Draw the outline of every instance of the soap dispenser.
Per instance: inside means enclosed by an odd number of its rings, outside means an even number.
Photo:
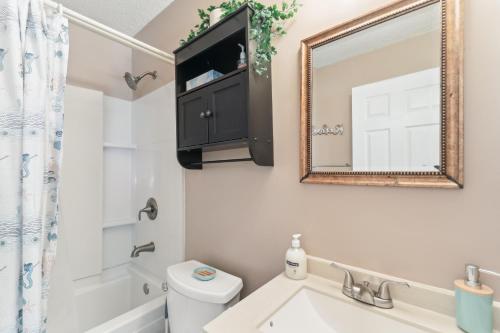
[[[307,278],[307,259],[305,251],[301,248],[300,241],[301,234],[294,234],[292,237],[292,243],[291,248],[288,249],[286,255],[286,260],[285,264],[286,268],[285,272],[287,277],[296,280],[301,280]]]
[[[465,268],[465,279],[455,281],[456,313],[457,326],[468,333],[493,333],[493,290],[487,286],[480,283],[480,272],[500,277],[500,274],[479,268],[477,265],[467,264]]]
[[[247,65],[247,56],[245,52],[245,46],[239,43],[238,42],[238,46],[241,48],[240,57],[237,63],[237,68],[240,69],[245,68]]]

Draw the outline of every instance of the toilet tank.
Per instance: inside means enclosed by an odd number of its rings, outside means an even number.
[[[187,262],[171,266],[167,270],[167,282],[168,286],[167,299],[167,305],[169,329],[167,332],[172,333],[202,333],[204,326],[228,308],[238,302],[241,289],[243,284],[241,279],[216,269],[216,274],[214,279],[209,281],[201,281],[194,278],[193,273],[194,269],[205,266],[207,266],[197,261],[192,260]]]

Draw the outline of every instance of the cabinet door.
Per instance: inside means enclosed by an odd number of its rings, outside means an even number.
[[[208,119],[204,116],[207,109],[206,91],[201,90],[182,97],[178,101],[178,135],[179,147],[183,147],[199,145],[208,143]]]
[[[210,128],[209,133],[209,141],[212,143],[238,139],[247,137],[247,109],[246,88],[244,72],[219,82],[209,88],[208,97],[208,111],[210,112],[209,123]]]

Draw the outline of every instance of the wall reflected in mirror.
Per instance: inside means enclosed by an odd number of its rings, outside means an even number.
[[[435,171],[439,168],[441,157],[441,25],[442,15],[440,3],[435,3],[314,48],[312,52],[311,123],[311,167],[313,172],[355,171],[360,172],[396,172]]]

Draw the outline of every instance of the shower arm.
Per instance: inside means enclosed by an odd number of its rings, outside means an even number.
[[[150,75],[153,79],[156,79],[157,77],[157,71],[152,71],[154,72],[145,72],[139,75],[135,78],[136,81],[140,81],[141,80],[146,76]]]

